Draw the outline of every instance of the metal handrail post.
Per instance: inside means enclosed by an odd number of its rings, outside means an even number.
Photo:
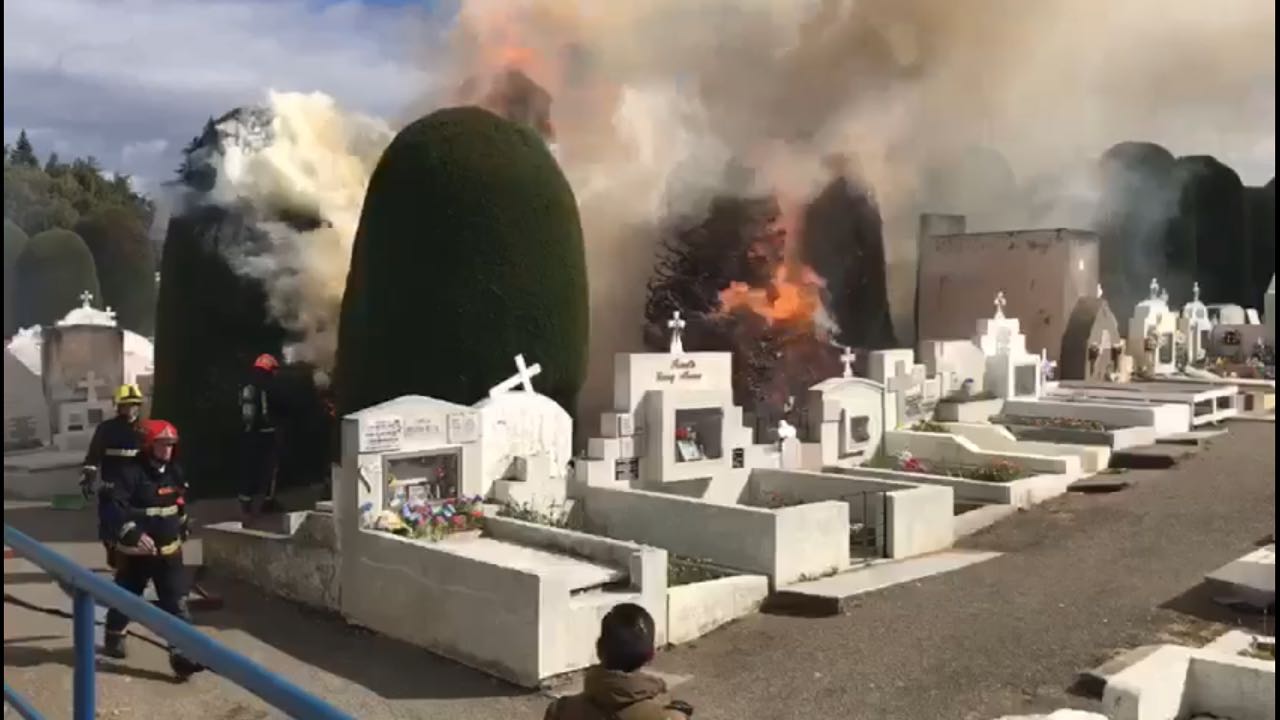
[[[73,685],[73,719],[78,720],[95,720],[95,600],[86,590],[76,588],[73,594],[73,642],[75,657]]]

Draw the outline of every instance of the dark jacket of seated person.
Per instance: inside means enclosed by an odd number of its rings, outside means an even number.
[[[627,602],[614,607],[602,620],[600,637],[597,641],[597,655],[601,664],[585,671],[583,692],[556,700],[547,709],[544,720],[689,720],[694,712],[687,704],[670,700],[664,680],[640,671],[654,657],[654,618],[642,607]]]

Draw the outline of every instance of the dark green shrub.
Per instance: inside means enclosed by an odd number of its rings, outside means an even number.
[[[100,290],[93,257],[81,237],[68,230],[48,230],[38,234],[29,241],[17,260],[15,272],[15,307],[18,327],[37,325],[48,326],[61,319],[71,310],[82,304],[81,295],[87,291],[95,297],[95,305],[101,306]]]
[[[12,336],[17,330],[17,322],[15,302],[16,294],[16,269],[18,258],[29,242],[27,234],[13,222],[6,218],[4,222],[4,254],[3,279],[4,327],[3,332],[6,339]]]
[[[1241,304],[1248,307],[1257,304],[1253,294],[1252,244],[1246,234],[1246,215],[1244,189],[1239,176],[1229,167],[1210,156],[1192,156],[1177,159],[1176,176],[1181,188],[1180,203],[1180,218],[1185,241],[1179,250],[1191,253],[1195,280],[1199,281],[1205,302]],[[1190,297],[1190,287],[1179,293],[1176,285],[1162,279],[1162,285],[1169,286],[1175,302],[1183,302]]]
[[[261,286],[237,276],[228,265],[220,248],[251,241],[254,230],[243,215],[208,206],[171,219],[162,256],[156,330],[154,416],[172,421],[180,429],[182,458],[195,494],[203,497],[234,494],[240,477],[238,456],[240,425],[238,392],[248,378],[253,359],[262,352],[280,353],[282,331],[268,320]]]
[[[515,371],[513,356],[520,354],[544,368],[533,384],[572,413],[586,370],[588,302],[583,238],[573,192],[543,141],[530,130],[476,107],[441,110],[414,122],[397,134],[372,175],[355,241],[341,315],[337,373],[340,411],[346,413],[410,392],[471,405]]]
[[[108,207],[96,211],[78,223],[74,229],[84,240],[94,258],[103,295],[102,303],[115,309],[120,326],[149,337],[154,329],[156,297],[155,277],[156,265],[152,246],[137,213],[121,207]]]

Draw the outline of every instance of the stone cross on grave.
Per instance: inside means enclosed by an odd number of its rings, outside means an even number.
[[[86,290],[80,294],[79,298],[82,302],[82,307],[87,308],[92,307],[92,303],[94,296],[90,291]]]
[[[1005,319],[1004,309],[1007,304],[1004,292],[999,290],[994,300],[994,305],[996,309],[994,319]]]
[[[853,352],[849,346],[844,347],[844,352],[840,357],[840,359],[843,363],[844,367],[842,376],[845,378],[850,378],[854,377],[852,365],[856,360],[856,353]]]
[[[77,383],[76,387],[85,389],[86,393],[86,402],[91,404],[99,402],[98,393],[98,388],[105,388],[106,384],[105,380],[101,379],[91,369],[86,375],[83,380]]]
[[[514,357],[517,368],[517,373],[509,378],[494,386],[489,391],[489,396],[493,397],[509,391],[519,385],[523,386],[523,391],[533,393],[532,378],[541,373],[540,364],[527,365],[521,353]]]
[[[668,321],[667,326],[672,331],[669,350],[670,354],[674,354],[679,355],[684,353],[682,341],[682,332],[686,325],[686,321],[682,319],[678,310],[675,310],[671,319]]]
[[[1200,303],[1201,299],[1201,289],[1198,281],[1193,283],[1193,289],[1192,287],[1193,296],[1193,302]]]
[[[1153,278],[1149,284],[1150,299],[1154,300],[1159,299],[1160,291],[1160,286],[1157,279]]]

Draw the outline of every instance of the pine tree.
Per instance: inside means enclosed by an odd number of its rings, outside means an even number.
[[[14,166],[36,168],[39,164],[34,149],[27,136],[25,129],[21,130],[15,145],[12,150],[10,156],[10,163]]]
[[[57,175],[61,170],[63,166],[59,163],[59,155],[55,152],[51,152],[44,167],[44,172],[51,176]]]

